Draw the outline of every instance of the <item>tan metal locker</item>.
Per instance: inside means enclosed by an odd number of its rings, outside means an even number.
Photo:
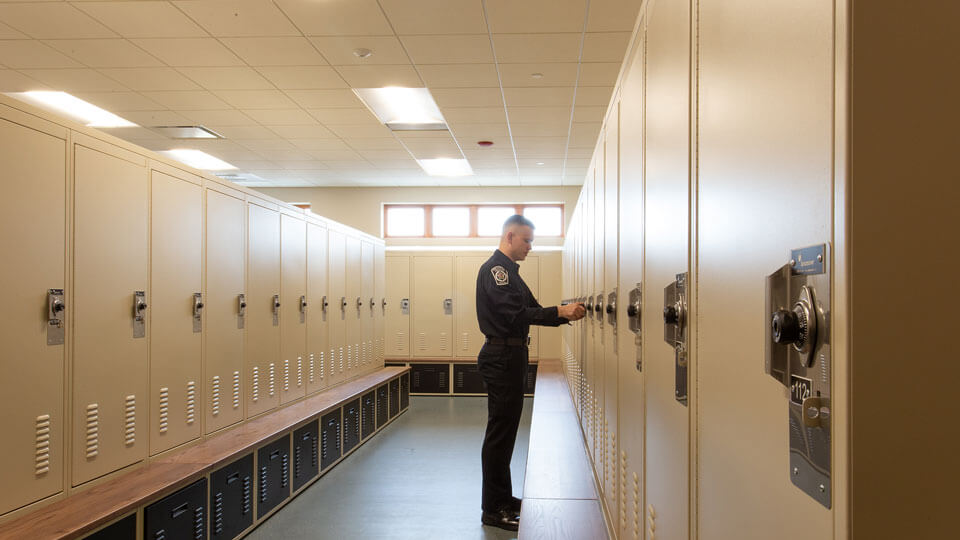
[[[536,256],[528,255],[525,260],[519,262],[519,273],[524,281],[535,297],[539,300],[540,292],[540,257]],[[530,342],[528,348],[529,358],[537,358],[539,355],[539,339],[541,327],[537,326],[531,326],[529,330]]]
[[[374,361],[375,367],[382,367],[384,363],[385,347],[384,341],[385,333],[386,294],[385,289],[386,280],[385,275],[385,246],[382,244],[376,244],[374,254],[374,299],[376,303],[374,311]]]
[[[362,317],[365,312],[365,306],[362,296],[362,256],[361,239],[347,234],[345,248],[345,294],[347,304],[345,310],[345,345],[346,351],[345,378],[353,377],[359,365],[362,336]]]
[[[345,272],[346,240],[344,233],[330,229],[329,234],[328,267],[329,305],[328,323],[329,327],[329,352],[330,368],[328,374],[330,378],[327,384],[334,384],[342,380],[345,367],[346,344],[345,339],[346,316],[350,313],[346,293]]]
[[[639,310],[630,315],[630,304],[640,305],[644,299],[643,282],[643,152],[625,152],[620,156],[621,170],[618,204],[620,218],[618,312],[618,377],[619,423],[618,427],[620,475],[619,516],[617,527],[621,538],[642,538],[646,520],[646,512],[643,497],[643,441],[645,425],[644,404],[644,377],[641,347],[643,339],[662,340],[662,333],[642,337],[639,326]],[[640,45],[629,62],[628,72],[622,83],[620,148],[640,148],[642,144],[643,110],[643,51],[641,34]]]
[[[64,299],[65,310],[56,318],[64,322],[48,330],[49,289],[59,289],[69,295],[73,292],[66,289],[67,187],[65,130],[38,122],[29,122],[39,130],[0,119],[0,160],[4,171],[0,174],[6,195],[0,199],[0,251],[8,262],[0,266],[0,282],[17,286],[4,288],[4,301],[0,306],[0,342],[5,347],[0,362],[0,410],[4,411],[0,423],[4,435],[0,440],[0,459],[5,464],[0,473],[0,515],[62,491],[65,461],[64,370],[66,347],[65,343],[48,344],[48,335],[55,338],[60,330],[72,337],[70,296]],[[29,240],[18,233],[26,228],[30,231]],[[2,108],[5,116],[12,111]]]
[[[452,357],[453,305],[453,256],[414,256],[412,267],[412,293],[411,306],[412,318],[411,323],[414,340],[413,357]]]
[[[700,100],[698,204],[701,224],[697,232],[699,257],[697,342],[702,361],[698,363],[698,450],[697,516],[700,538],[784,539],[833,538],[835,513],[792,484],[791,477],[787,390],[764,372],[764,335],[765,277],[789,262],[790,250],[828,242],[832,234],[833,113],[834,7],[831,3],[802,5],[786,2],[732,2],[711,0],[700,2]],[[880,467],[869,473],[883,478],[884,490],[899,491]],[[844,415],[832,414],[834,431],[844,431]],[[752,90],[748,93],[728,92],[730,80]],[[917,531],[910,518],[893,517],[906,530]],[[715,113],[737,120],[735,130]],[[878,537],[855,529],[854,538]],[[872,508],[866,521],[876,523],[878,516]],[[763,159],[757,159],[756,149],[763,148]],[[914,538],[935,538],[917,532]],[[868,417],[882,413],[867,409]],[[777,520],[759,518],[776,514]],[[763,30],[755,26],[762,18]]]
[[[176,176],[156,170],[151,170],[150,289],[152,300],[150,310],[150,454],[154,455],[200,437],[202,432],[200,411],[202,390],[202,343],[201,339],[203,306],[202,289],[202,193],[199,178],[184,173]]]
[[[677,0],[660,0],[647,10],[646,99],[646,133],[645,290],[643,317],[644,347],[646,390],[645,410],[648,419],[657,419],[656,423],[648,422],[646,433],[646,504],[657,538],[668,539],[688,538],[690,480],[689,469],[689,432],[691,410],[676,398],[677,365],[674,347],[664,341],[664,289],[689,269],[688,253],[689,209],[689,101],[690,15],[689,2]],[[687,319],[696,316],[687,311]],[[694,344],[688,343],[688,352]]]
[[[604,310],[606,306],[609,290],[605,288],[605,268],[606,258],[605,217],[606,213],[604,143],[602,136],[596,151],[595,174],[592,186],[594,201],[594,210],[592,228],[593,235],[594,265],[593,279],[595,299],[594,304],[595,325],[592,345],[594,356],[594,373],[593,384],[595,400],[595,434],[596,454],[594,463],[602,490],[606,493],[608,472],[607,465],[609,458],[609,422],[607,416],[605,347],[608,327]]]
[[[561,278],[562,258],[559,252],[547,252],[539,254],[540,266],[539,291],[538,299],[543,306],[554,306],[559,305],[560,301],[566,297],[562,295]],[[551,327],[538,327],[538,336],[537,357],[547,359],[561,359],[561,331],[567,327],[565,325],[557,328]]]
[[[410,316],[409,312],[410,294],[410,256],[389,255],[385,257],[386,287],[385,326],[384,334],[385,344],[385,356],[391,358],[408,358],[410,354]]]
[[[366,240],[361,242],[360,283],[360,297],[363,304],[360,310],[360,342],[359,365],[364,371],[372,367],[374,356],[374,320],[377,303],[374,298],[374,245]]]
[[[327,369],[330,363],[328,343],[328,323],[333,304],[328,293],[327,272],[327,255],[328,233],[326,228],[308,221],[307,226],[307,297],[309,304],[307,315],[307,341],[306,382],[308,395],[325,387],[328,379]]]
[[[476,284],[480,267],[490,257],[486,256],[456,256],[456,294],[454,300],[456,304],[456,347],[455,354],[456,358],[476,359],[483,345],[484,337],[480,330],[477,318],[476,305]]]
[[[142,157],[100,143],[96,144],[102,151],[75,144],[74,356],[73,361],[73,451],[72,484],[78,485],[141,460],[147,455],[148,411],[148,344],[143,324],[149,317],[150,294],[137,297],[138,290],[148,293],[148,171]]]
[[[265,207],[250,201],[248,205],[248,266],[245,326],[247,334],[245,361],[246,380],[248,385],[246,417],[249,418],[276,408],[280,402],[280,371],[279,367],[280,347],[281,286],[280,215],[276,209]]]
[[[619,418],[618,411],[618,334],[621,330],[619,324],[622,320],[617,311],[620,301],[618,282],[619,231],[618,194],[620,168],[619,141],[619,101],[611,104],[605,125],[604,142],[604,185],[603,189],[604,203],[604,283],[605,299],[603,317],[605,322],[603,339],[604,357],[604,425],[606,449],[605,458],[604,490],[608,510],[613,523],[619,523],[620,497],[619,492],[622,481],[622,466],[618,437]]]
[[[583,373],[584,381],[584,424],[588,451],[591,457],[596,458],[596,405],[594,389],[596,367],[594,341],[597,330],[597,322],[593,307],[595,296],[598,292],[594,280],[595,271],[594,228],[594,200],[593,185],[596,172],[594,163],[589,170],[587,178],[582,189],[585,210],[582,233],[583,243],[583,263],[584,271],[583,280],[584,292],[587,299],[587,306],[592,312],[584,319],[581,352],[584,365]]]
[[[205,432],[210,433],[239,422],[243,419],[244,392],[249,390],[249,374],[244,381],[245,351],[244,346],[245,318],[240,315],[249,311],[240,304],[248,302],[249,295],[245,293],[246,279],[246,221],[247,209],[241,192],[220,186],[206,188],[206,222],[204,319],[205,353],[204,357],[206,385],[202,392],[205,405]]]
[[[306,323],[308,304],[306,294],[306,223],[301,218],[281,213],[281,266],[281,283],[280,290],[281,312],[280,320],[281,352],[279,371],[279,387],[281,404],[293,401],[304,396],[306,392],[305,370],[309,367],[304,364],[307,360],[305,351],[307,327]]]

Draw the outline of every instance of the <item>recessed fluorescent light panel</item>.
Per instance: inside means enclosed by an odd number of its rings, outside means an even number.
[[[191,149],[174,149],[167,151],[161,151],[160,153],[167,155],[180,162],[198,169],[212,171],[237,169],[232,165],[202,151]]]
[[[429,176],[450,177],[457,177],[474,175],[471,167],[466,159],[437,158],[439,159],[423,159],[417,160],[418,163]]]
[[[157,126],[150,129],[173,139],[218,139],[223,137],[220,135],[202,126]]]
[[[427,88],[384,87],[386,88],[372,88],[352,89],[359,99],[375,114],[382,123],[392,130],[397,131],[446,130],[447,126],[442,114]]]
[[[8,95],[46,109],[64,114],[90,127],[103,128],[136,127],[137,125],[107,111],[64,92],[50,91],[29,91],[31,92],[10,93]]]

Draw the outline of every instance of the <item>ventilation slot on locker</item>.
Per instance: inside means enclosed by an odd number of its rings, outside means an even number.
[[[537,364],[528,364],[526,377],[525,382],[525,394],[532,395],[535,393],[535,389],[537,374]]]
[[[283,362],[283,392],[289,392],[290,388],[290,375],[289,360],[285,359]]]
[[[376,395],[375,391],[371,391],[361,397],[362,404],[361,409],[361,432],[364,439],[372,435],[376,428],[375,420],[376,408]]]
[[[425,333],[421,332],[419,333],[418,334],[418,350],[421,351],[427,351],[426,337]]]
[[[315,381],[315,356],[312,352],[309,357],[309,362],[308,383],[312,385]]]
[[[275,363],[270,363],[269,368],[269,396],[272,397],[275,395],[275,374],[276,376],[275,369]]]
[[[407,409],[409,405],[410,385],[410,377],[409,373],[404,373],[400,378],[400,409],[402,410]]]
[[[303,357],[298,357],[297,362],[297,387],[300,388],[303,386]]]
[[[449,368],[448,364],[411,364],[412,376],[413,377],[411,389],[411,393],[434,394],[449,394],[449,380],[448,376]]]
[[[337,409],[325,415],[321,419],[321,470],[325,470],[340,458],[341,454],[341,446],[340,435],[341,427],[340,418],[341,410]]]
[[[205,477],[196,482],[144,508],[144,538],[157,540],[164,539],[191,539],[200,540],[206,538],[206,525],[205,506],[207,487],[207,481]]]
[[[213,416],[218,416],[220,411],[220,401],[221,379],[218,375],[213,377],[211,391],[211,412]]]
[[[386,424],[389,418],[388,403],[389,393],[387,384],[383,384],[377,388],[376,418],[377,428],[379,428]]]
[[[395,346],[396,350],[401,351],[406,349],[406,333],[398,331],[395,336]]]
[[[236,409],[240,407],[241,401],[241,389],[240,372],[236,370],[233,374],[233,408]]]
[[[253,524],[252,500],[253,454],[249,454],[211,473],[210,480],[211,531],[210,536],[211,540],[231,540]]]
[[[348,345],[347,348],[347,363],[346,363],[348,371],[352,369],[353,351],[353,349],[352,345]]]
[[[195,420],[196,396],[196,385],[195,381],[189,381],[187,387],[186,423],[189,425],[193,424]]]
[[[343,407],[343,428],[342,432],[343,442],[343,451],[344,455],[359,444],[361,437],[360,417],[361,401],[359,398],[347,403]]]
[[[391,418],[395,417],[399,413],[400,407],[400,382],[399,377],[389,381],[389,413]]]
[[[319,473],[320,456],[319,443],[319,423],[316,419],[294,431],[293,447],[294,451],[293,470],[293,490],[296,491],[305,485]]]
[[[321,352],[320,354],[319,375],[321,380],[323,380],[325,375],[325,352]]]
[[[253,369],[252,392],[252,401],[257,402],[259,398],[259,384],[260,380],[259,367],[254,365]]]
[[[89,404],[86,408],[86,458],[89,459],[95,458],[98,454],[99,430],[99,413],[98,404]]]
[[[169,391],[168,387],[163,387],[160,389],[159,400],[159,433],[166,433],[168,429],[169,401]]]
[[[124,433],[125,445],[128,446],[135,444],[136,426],[136,402],[135,395],[127,395],[125,401],[125,418]]]
[[[448,351],[448,334],[442,331],[439,335],[439,342],[441,351]]]
[[[36,446],[35,453],[35,476],[40,476],[49,472],[50,458],[50,445],[51,419],[50,415],[41,415],[36,418],[35,435],[35,442]]]
[[[289,434],[259,449],[257,455],[259,479],[258,492],[259,501],[257,514],[258,520],[278,505],[290,495],[289,472],[289,458],[290,436]]]
[[[469,343],[470,342],[469,338],[470,334],[466,332],[461,334],[461,344],[460,351],[469,351],[470,348]]]
[[[343,373],[344,369],[344,351],[343,347],[339,347],[339,369],[340,373]]]

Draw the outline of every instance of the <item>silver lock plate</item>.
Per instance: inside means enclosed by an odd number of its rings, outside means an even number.
[[[65,297],[63,289],[48,289],[48,309],[47,340],[47,345],[60,345],[64,344],[65,338]]]
[[[133,338],[141,338],[145,337],[145,314],[147,307],[145,295],[145,291],[134,291],[133,316]]]
[[[273,326],[279,326],[280,308],[280,302],[279,295],[273,295],[272,302]]]
[[[300,300],[300,304],[299,319],[301,324],[305,323],[307,306],[307,301],[305,295],[301,295]]]
[[[682,404],[687,405],[688,372],[687,351],[687,297],[686,293],[687,273],[676,274],[676,280],[664,289],[664,341],[674,347],[675,355],[675,399]]]
[[[246,303],[245,294],[238,294],[238,306],[237,329],[243,329],[245,325]]]
[[[452,315],[453,313],[453,303],[452,299],[448,298],[443,300],[444,315]]]
[[[408,298],[404,298],[400,300],[401,313],[405,315],[409,315],[410,311],[410,301]]]
[[[612,292],[607,295],[607,305],[606,309],[607,315],[607,321],[614,327],[614,331],[616,331],[617,319],[617,289],[615,288]]]
[[[202,332],[202,308],[203,310],[202,294],[198,292],[193,294],[193,332],[198,333]]]
[[[642,372],[642,346],[641,331],[642,309],[642,291],[641,284],[637,283],[636,287],[630,290],[629,295],[629,304],[627,310],[630,330],[635,334],[635,340],[636,352],[635,369]]]
[[[766,278],[766,307],[764,315],[765,349],[764,371],[787,388],[790,396],[788,406],[790,479],[792,483],[827,508],[831,508],[831,432],[830,428],[831,364],[829,330],[830,299],[829,244],[821,244],[791,251],[790,262]]]

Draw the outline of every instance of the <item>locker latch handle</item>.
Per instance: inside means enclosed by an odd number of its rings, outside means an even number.
[[[342,311],[345,311],[347,304],[346,297],[341,297],[341,307]]]
[[[362,308],[363,304],[361,297],[357,297],[356,300],[356,305],[358,310],[360,310]]]
[[[193,316],[196,318],[200,318],[204,304],[202,300],[202,294],[198,292],[194,294],[194,305]]]
[[[239,316],[243,317],[245,315],[245,311],[247,306],[245,299],[245,294],[238,294],[238,312]]]
[[[302,313],[305,312],[308,304],[305,295],[301,295],[300,300],[300,310]]]
[[[187,512],[189,509],[189,503],[184,503],[171,510],[171,517],[175,519]]]
[[[326,295],[325,294],[322,298],[322,308],[323,312],[326,312],[329,305],[329,303]]]
[[[142,322],[144,319],[144,312],[148,306],[145,299],[145,291],[135,291],[134,296],[134,319],[138,322]]]
[[[385,298],[382,298],[382,299],[381,303],[383,308],[386,308],[387,304],[387,302]]]
[[[369,301],[370,308],[372,311],[375,307],[375,300],[372,296]]]

